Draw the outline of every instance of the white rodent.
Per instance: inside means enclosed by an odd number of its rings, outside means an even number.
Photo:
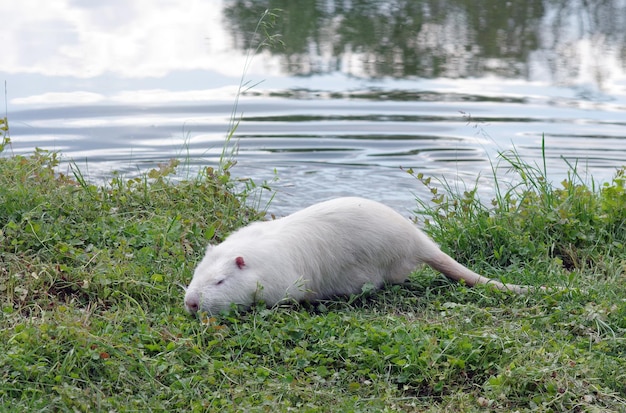
[[[262,299],[269,307],[284,300],[312,301],[361,292],[364,285],[369,282],[379,289],[384,283],[402,283],[420,264],[425,263],[454,280],[463,281],[468,285],[489,284],[498,289],[524,293],[529,287],[503,283],[480,275],[463,266],[446,254],[429,238],[410,221],[389,207],[375,201],[354,197],[345,197],[319,203],[279,219],[253,223],[236,231],[216,246],[209,245],[205,255],[197,267],[186,291],[184,303],[187,310],[192,313],[203,311],[213,314],[230,308],[231,304],[247,307]]]

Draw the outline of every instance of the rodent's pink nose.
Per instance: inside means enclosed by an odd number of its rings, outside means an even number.
[[[193,314],[197,313],[199,306],[199,302],[198,297],[192,296],[194,297],[186,297],[185,300],[185,306],[187,310],[188,311]]]

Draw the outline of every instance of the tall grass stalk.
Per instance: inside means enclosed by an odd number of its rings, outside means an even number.
[[[229,127],[224,145],[220,157],[220,173],[224,173],[235,163],[235,159],[239,149],[239,144],[238,140],[233,141],[235,133],[240,124],[243,115],[239,113],[239,105],[240,97],[249,90],[261,83],[261,82],[254,83],[247,79],[249,69],[255,56],[265,47],[273,47],[282,43],[278,34],[270,34],[270,30],[272,29],[281,10],[279,9],[266,9],[260,17],[250,38],[246,52],[244,63],[229,121]]]
[[[9,129],[8,118],[8,107],[7,88],[7,84],[5,80],[4,85],[4,96],[5,110],[5,114],[4,118],[0,118],[0,154],[4,151],[7,146],[10,146],[11,142]]]

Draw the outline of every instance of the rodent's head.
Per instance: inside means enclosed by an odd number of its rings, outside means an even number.
[[[243,256],[227,253],[214,246],[209,246],[204,257],[195,270],[192,280],[186,290],[185,299],[185,306],[188,312],[195,313],[203,311],[212,314],[216,314],[224,310],[228,310],[233,303],[244,307],[250,307],[254,302],[257,289],[257,281],[256,277],[249,267]]]

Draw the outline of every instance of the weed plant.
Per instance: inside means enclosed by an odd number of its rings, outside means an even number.
[[[626,177],[624,168],[619,169],[611,182],[599,186],[592,180],[588,183],[580,175],[576,164],[570,164],[566,179],[556,188],[549,179],[545,165],[545,145],[543,145],[543,166],[527,164],[515,150],[500,154],[500,161],[492,167],[496,194],[490,205],[485,205],[477,195],[479,186],[458,190],[444,180],[435,182],[422,174],[409,170],[434,195],[430,202],[418,199],[417,215],[422,216],[431,236],[439,240],[463,262],[472,263],[488,272],[489,267],[508,268],[514,273],[526,270],[532,281],[538,280],[550,284],[560,282],[565,285],[580,273],[597,270],[598,276],[606,269],[620,264],[626,248]],[[561,281],[554,274],[540,270],[550,267],[562,269]],[[514,175],[505,181],[497,177],[503,168]],[[538,266],[530,273],[528,269],[530,264]],[[514,276],[519,280],[520,273]]]
[[[83,411],[98,407],[93,401],[114,388],[120,395],[123,387],[142,393],[142,385],[134,381],[144,375],[157,373],[146,370],[145,357],[159,350],[167,338],[155,336],[153,313],[160,314],[160,336],[185,313],[179,311],[183,283],[189,280],[193,267],[208,243],[218,241],[235,228],[260,217],[258,213],[244,206],[247,193],[233,194],[229,175],[217,175],[213,169],[207,167],[195,179],[173,183],[169,179],[178,161],[173,161],[136,178],[128,179],[114,177],[107,186],[97,187],[87,182],[76,168],[72,177],[56,173],[58,154],[39,150],[30,157],[17,156],[0,159],[0,288],[2,300],[0,411],[4,411],[21,399],[26,410],[52,407]],[[114,373],[105,365],[116,358]]]
[[[69,176],[56,172],[57,154],[38,150],[30,156],[0,157],[0,411],[184,411],[188,412],[269,411],[623,411],[626,401],[626,306],[624,232],[626,196],[624,169],[618,170],[612,182],[596,187],[580,181],[575,167],[559,188],[553,188],[543,170],[527,164],[514,153],[502,156],[502,162],[518,174],[517,184],[506,187],[496,180],[500,190],[489,208],[476,199],[476,188],[456,193],[445,181],[439,183],[414,173],[434,194],[433,203],[420,203],[420,216],[428,218],[426,229],[443,247],[463,263],[489,276],[513,282],[562,286],[564,290],[523,296],[451,283],[428,269],[417,272],[408,284],[316,304],[290,304],[269,309],[260,306],[244,313],[235,310],[216,318],[195,318],[184,312],[182,286],[188,283],[208,241],[216,242],[259,215],[243,205],[248,192],[237,191],[229,174],[207,168],[194,179],[172,183],[176,160],[135,179],[114,176],[107,185],[93,186],[75,167]]]

